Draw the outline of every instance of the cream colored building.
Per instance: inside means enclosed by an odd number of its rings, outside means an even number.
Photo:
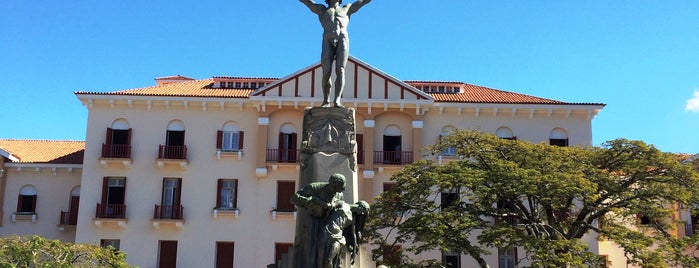
[[[14,155],[13,149],[0,146],[4,164],[0,184],[2,215],[0,235],[35,233],[62,240],[116,246],[128,254],[128,262],[141,267],[237,267],[263,267],[276,262],[293,242],[295,213],[287,198],[298,188],[298,152],[304,107],[321,105],[321,69],[318,63],[281,78],[217,77],[199,80],[181,76],[157,78],[155,86],[108,92],[76,92],[78,99],[89,111],[82,163],[60,164],[51,162],[25,163]],[[359,166],[354,199],[371,200],[390,185],[390,175],[402,166],[422,157],[421,149],[437,141],[440,136],[452,129],[477,129],[507,138],[564,145],[592,145],[592,120],[603,108],[605,104],[564,102],[456,82],[420,81],[402,81],[351,56],[346,69],[346,86],[343,98],[344,105],[355,109],[359,149]],[[25,186],[32,186],[37,197],[35,214],[18,212],[15,208]],[[60,211],[70,211],[72,196],[79,196],[79,207],[76,225],[59,223]],[[489,258],[490,265],[494,267],[514,256],[500,256],[496,253]],[[466,256],[448,256],[461,262],[460,267],[473,267]],[[589,241],[592,251],[604,255],[593,237]]]

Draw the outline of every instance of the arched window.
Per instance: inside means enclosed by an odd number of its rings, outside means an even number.
[[[105,143],[103,146],[102,157],[109,158],[130,158],[130,154],[131,148],[130,144],[131,142],[131,129],[127,120],[119,118],[113,122],[110,128],[107,128]]]
[[[72,225],[77,225],[77,218],[79,209],[80,191],[80,186],[76,186],[71,190],[70,197],[69,209],[68,213],[61,213],[61,224]]]
[[[510,128],[502,126],[497,129],[495,133],[499,138],[513,140],[517,140],[516,136],[514,136],[514,135]]]
[[[398,126],[394,125],[389,125],[384,129],[383,136],[383,156],[379,157],[375,157],[376,160],[381,160],[385,163],[392,164],[400,164],[402,155],[402,139],[401,130]]]
[[[456,128],[455,128],[451,126],[445,126],[442,130],[440,134],[440,141],[441,139],[441,138],[450,135],[456,131]],[[456,154],[456,148],[455,146],[451,146],[442,150],[442,155],[445,156],[455,156]]]
[[[297,128],[293,124],[289,123],[285,123],[280,127],[279,138],[278,162],[297,162]]]
[[[218,149],[224,152],[238,151],[243,149],[244,133],[234,122],[228,121],[223,125],[222,130],[217,131],[217,149]]]
[[[564,147],[569,145],[568,135],[566,131],[564,129],[560,128],[555,128],[551,131],[550,136],[550,145],[563,146],[565,146]]]
[[[30,185],[24,185],[20,190],[18,197],[17,210],[17,214],[35,214],[36,212],[37,192],[36,188]]]
[[[168,123],[166,134],[166,142],[165,146],[161,146],[161,153],[160,158],[167,159],[186,159],[185,134],[185,126],[180,120],[174,120]]]

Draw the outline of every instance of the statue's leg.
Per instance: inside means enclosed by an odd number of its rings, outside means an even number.
[[[330,90],[332,83],[331,79],[332,67],[333,59],[334,61],[335,46],[333,45],[331,40],[324,40],[323,43],[321,56],[322,78],[323,102],[322,107],[329,107],[330,97]]]
[[[348,60],[349,42],[347,38],[343,38],[338,42],[335,57],[335,70],[336,74],[335,87],[335,94],[333,102],[335,107],[343,107],[341,103],[341,99],[344,88],[345,82],[345,67]]]

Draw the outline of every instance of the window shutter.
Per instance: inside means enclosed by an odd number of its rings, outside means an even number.
[[[105,143],[107,144],[111,144],[109,145],[113,144],[112,135],[113,137],[112,133],[113,135],[113,129],[111,128],[107,128],[106,136],[106,140]]]
[[[237,206],[238,192],[238,181],[237,178],[234,182],[234,191],[233,207],[235,208],[239,207]]]
[[[179,206],[181,203],[182,182],[182,178],[178,178],[177,181],[177,186],[175,194],[174,202],[173,202],[175,206]]]
[[[216,204],[216,208],[218,208],[222,207],[221,200],[221,194],[223,181],[222,179],[218,179],[217,183],[217,187]]]
[[[23,212],[21,211],[22,209],[23,199],[21,194],[19,194],[18,197],[17,207],[16,211],[19,212]]]
[[[223,137],[223,131],[219,130],[218,132],[217,130],[216,143],[216,149],[222,149]]]
[[[31,211],[32,213],[36,213],[36,209],[37,201],[38,196],[37,195],[33,195],[32,198],[32,206]]]
[[[131,145],[131,142],[132,130],[130,127],[127,131],[127,144],[130,145]]]
[[[277,210],[284,211],[293,211],[294,207],[290,200],[291,196],[294,194],[295,182],[291,181],[278,181],[277,202]]]
[[[297,148],[296,143],[297,145],[297,133],[293,133],[292,135],[291,133],[291,144],[289,149],[292,149],[293,150]]]
[[[288,148],[284,148],[284,133],[280,132],[279,134],[278,147],[278,152],[277,161],[281,161],[283,158],[282,159],[283,153],[283,149],[287,149]]]
[[[239,148],[237,149],[241,150],[243,149],[244,139],[244,131],[240,131],[239,134],[239,141],[238,146]]]
[[[101,201],[102,206],[107,204],[107,197],[109,178],[107,177],[103,177],[102,198]]]

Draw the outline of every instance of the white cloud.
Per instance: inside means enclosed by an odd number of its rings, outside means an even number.
[[[686,110],[693,112],[699,112],[699,90],[695,90],[692,98],[688,100],[686,106]]]

